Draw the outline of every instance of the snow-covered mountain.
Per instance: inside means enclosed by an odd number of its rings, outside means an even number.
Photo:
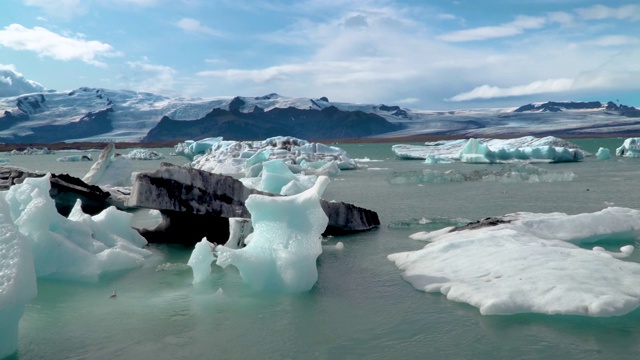
[[[356,104],[333,102],[323,97],[318,99],[285,97],[277,94],[255,97],[214,98],[210,99],[173,97],[135,91],[99,89],[83,87],[72,91],[41,91],[18,96],[0,97],[0,143],[48,143],[64,141],[176,141],[214,136],[237,140],[263,138],[276,135],[287,135],[310,139],[326,139],[428,135],[470,137],[496,137],[532,135],[620,135],[640,131],[640,111],[632,107],[612,103],[590,102],[586,103],[560,102],[527,105],[519,108],[466,110],[440,112],[410,109],[378,104]]]

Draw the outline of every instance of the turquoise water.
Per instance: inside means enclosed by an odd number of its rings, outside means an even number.
[[[518,211],[582,213],[600,210],[609,205],[640,208],[636,185],[640,174],[640,159],[614,159],[603,162],[590,157],[581,163],[536,165],[551,171],[572,171],[576,176],[573,181],[546,183],[499,183],[481,182],[393,185],[387,181],[392,172],[420,171],[428,166],[420,161],[396,161],[389,144],[346,144],[341,146],[354,158],[367,158],[384,161],[364,163],[368,168],[343,172],[331,182],[323,197],[349,202],[378,211],[382,222],[380,229],[355,235],[327,239],[328,246],[341,240],[345,246],[343,250],[326,248],[318,260],[319,281],[311,292],[297,295],[279,295],[254,292],[243,284],[237,270],[214,268],[210,281],[199,287],[192,287],[191,270],[186,265],[191,249],[178,246],[150,245],[153,255],[142,268],[104,278],[98,284],[88,284],[39,280],[38,297],[29,304],[20,324],[20,344],[15,359],[250,359],[636,359],[640,358],[640,309],[621,317],[597,318],[527,314],[508,316],[483,316],[472,306],[448,301],[443,295],[417,291],[402,279],[399,270],[386,258],[387,254],[421,248],[424,244],[407,238],[412,233],[455,223]],[[11,157],[11,164],[33,169],[66,172],[82,177],[92,163],[52,163],[59,155]],[[613,149],[622,143],[622,139],[577,140],[586,150],[595,152],[600,145]],[[432,169],[469,171],[502,165],[431,164]],[[160,163],[137,161],[138,168],[153,169]],[[418,219],[433,219],[436,225],[420,225]],[[171,162],[183,164],[183,158],[168,157]],[[628,261],[640,262],[639,250]],[[116,299],[108,299],[113,288],[119,293]],[[160,149],[167,155],[171,149]]]

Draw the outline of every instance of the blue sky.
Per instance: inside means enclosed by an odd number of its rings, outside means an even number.
[[[445,1],[339,0],[276,1],[210,0],[3,0],[0,6],[0,68],[11,68],[49,89],[68,90],[83,86],[146,91],[192,97],[257,96],[274,92],[291,97],[328,97],[331,101],[394,104],[417,109],[453,109],[514,106],[536,101],[560,100],[618,100],[625,104],[640,106],[640,5],[636,1],[528,0]]]

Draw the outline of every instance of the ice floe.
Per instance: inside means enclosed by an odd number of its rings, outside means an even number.
[[[456,231],[451,227],[431,232],[415,233],[411,238],[432,242],[419,250],[392,254],[387,257],[401,269],[403,278],[419,290],[430,292],[441,292],[450,300],[467,303],[477,307],[483,315],[524,313],[567,314],[594,316],[612,316],[625,314],[637,308],[640,304],[640,264],[618,259],[632,254],[640,227],[640,210],[611,207],[598,212],[573,215],[558,213],[543,214],[519,213],[504,216],[494,221],[486,221],[487,225],[471,225]]]
[[[513,139],[462,139],[446,141],[428,142],[423,146],[401,144],[393,145],[392,150],[399,158],[408,159],[421,159],[428,163],[438,163],[452,161],[460,161],[470,163],[489,163],[517,161],[568,162],[579,161],[590,154],[577,146],[565,140],[551,136],[540,138],[527,136]]]

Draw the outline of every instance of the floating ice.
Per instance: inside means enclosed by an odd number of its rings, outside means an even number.
[[[602,249],[591,250],[579,247],[596,244],[601,248],[634,242],[640,227],[640,210],[611,207],[595,213],[568,215],[560,213],[543,214],[519,213],[505,216],[493,226],[471,227],[467,230],[453,231],[449,228],[427,233],[414,233],[413,238],[432,242],[420,250],[393,254],[388,256],[403,272],[402,277],[417,289],[429,292],[441,292],[450,300],[467,303],[479,308],[481,314],[514,314],[518,313],[569,314],[595,316],[624,315],[640,306],[640,264],[616,259],[631,254],[632,248],[628,244],[613,256]]]
[[[597,152],[596,155],[596,157],[600,160],[606,160],[610,159],[610,150],[607,148],[600,147]]]
[[[291,137],[278,136],[261,141],[225,141],[216,137],[204,154],[194,156],[190,166],[199,169],[215,173],[228,174],[244,173],[249,177],[257,176],[257,171],[246,172],[251,168],[265,161],[275,159],[282,159],[289,164],[300,165],[304,162],[311,163],[320,162],[319,167],[309,166],[318,168],[335,160],[335,164],[341,170],[353,169],[357,168],[356,162],[349,158],[346,152],[339,148],[318,143],[311,143],[307,141]],[[327,172],[335,170],[332,169],[322,169]],[[186,146],[181,144],[180,149]]]
[[[10,161],[10,159],[6,158],[0,158],[0,163],[9,163]]]
[[[629,138],[625,139],[622,145],[616,149],[616,156],[633,157],[640,157],[640,138],[634,137],[636,138]]]
[[[166,157],[161,153],[157,152],[153,150],[145,149],[131,149],[128,154],[122,155],[124,158],[132,160],[160,160]]]
[[[54,154],[55,152],[45,147],[41,149],[29,147],[22,151],[15,149],[10,152],[10,155],[41,155]]]
[[[399,157],[405,159],[423,159],[430,163],[437,163],[455,160],[472,163],[485,163],[504,162],[517,160],[522,161],[539,161],[568,162],[579,161],[590,154],[582,150],[576,145],[562,139],[550,136],[542,138],[530,136],[512,139],[462,139],[447,141],[429,142],[422,146],[401,144],[393,145],[391,150]]]
[[[193,282],[194,285],[202,282],[210,275],[211,269],[211,263],[215,260],[212,252],[214,248],[214,244],[211,243],[204,238],[196,244],[187,264],[192,268],[194,277]]]
[[[313,187],[302,193],[285,197],[272,197],[253,194],[244,202],[251,215],[254,231],[250,236],[250,241],[243,249],[232,249],[222,246],[216,248],[218,252],[217,264],[223,267],[233,265],[237,267],[244,281],[257,290],[284,292],[301,292],[310,290],[318,279],[316,260],[322,251],[321,236],[329,221],[320,204],[320,198],[329,182],[328,177],[320,176]]]
[[[222,141],[223,137],[213,137],[211,138],[206,138],[198,141],[188,140],[183,143],[180,143],[174,146],[174,151],[176,155],[180,155],[185,157],[190,160],[193,160],[196,156],[205,154],[207,150],[216,144]]]
[[[56,211],[54,202],[49,195],[50,185],[50,174],[42,178],[28,178],[21,184],[14,185],[3,194],[9,206],[11,217],[21,234],[27,237],[31,244],[36,275],[40,277],[93,282],[97,281],[102,274],[136,267],[142,265],[145,256],[150,255],[149,251],[141,248],[148,242],[130,226],[132,215],[111,207],[94,216],[83,214],[78,200],[67,219]]]
[[[468,172],[464,172],[456,170],[450,170],[442,171],[430,169],[424,169],[420,171],[395,172],[390,175],[389,181],[392,184],[444,183],[476,181],[511,183],[525,182],[532,183],[547,182],[572,181],[576,175],[572,172],[560,171],[552,171],[540,168],[529,164],[519,163],[513,163],[497,167],[492,167],[489,169],[476,170]]]
[[[11,218],[9,208],[4,198],[0,196],[0,358],[4,358],[18,350],[18,323],[24,312],[25,305],[32,299],[36,297],[37,290],[35,273],[29,240],[18,231]]]
[[[131,186],[131,178],[134,168],[132,163],[127,159],[121,156],[117,156],[115,146],[112,142],[104,149],[97,160],[82,180],[89,185],[106,186],[116,187],[121,186]]]
[[[93,161],[91,154],[87,154],[85,155],[70,155],[57,158],[56,161],[61,162],[70,162],[89,161]]]

